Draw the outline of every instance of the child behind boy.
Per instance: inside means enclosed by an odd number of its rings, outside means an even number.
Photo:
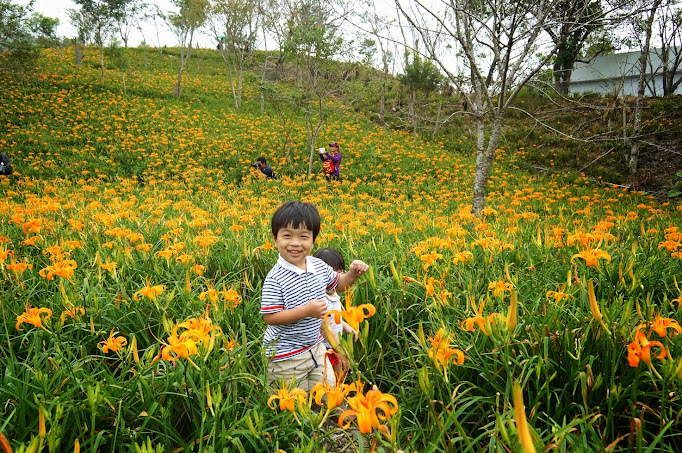
[[[321,322],[328,310],[325,298],[326,291],[337,288],[342,291],[353,284],[368,268],[367,264],[358,260],[352,262],[347,273],[339,274],[321,260],[310,255],[320,229],[321,220],[318,211],[312,204],[295,201],[289,201],[280,206],[272,217],[271,228],[275,245],[280,254],[277,262],[265,278],[262,290],[261,313],[267,326],[264,336],[267,356],[270,360],[268,364],[268,383],[276,386],[281,379],[288,383],[294,378],[297,386],[307,391],[324,379],[333,387],[335,378],[332,372],[325,373],[326,358],[326,349],[322,343]]]
[[[352,333],[356,341],[358,338],[358,332],[345,322],[342,318],[337,322],[333,316],[328,316],[326,320],[329,327],[329,339],[325,337],[325,345],[328,350],[327,354],[334,371],[338,384],[342,384],[349,369],[349,364],[347,359],[341,351],[339,344],[339,338],[342,333]],[[333,248],[324,248],[315,252],[313,256],[322,260],[331,267],[335,272],[340,273],[345,271],[345,262],[340,251]],[[335,310],[341,312],[343,309],[339,295],[334,288],[326,292],[325,297],[327,304],[328,311]]]

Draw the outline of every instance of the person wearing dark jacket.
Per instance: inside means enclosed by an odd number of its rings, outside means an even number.
[[[266,157],[260,156],[252,166],[258,168],[261,172],[268,179],[277,179],[275,172],[273,171],[271,167],[267,165]]]
[[[0,153],[0,175],[11,175],[12,173],[12,168],[11,163],[9,157],[5,154],[1,152]]]

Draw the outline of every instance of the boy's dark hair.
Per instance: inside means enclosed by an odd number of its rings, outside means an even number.
[[[321,222],[319,213],[313,204],[297,201],[288,201],[280,206],[273,215],[271,222],[272,235],[276,238],[280,229],[291,227],[294,228],[304,228],[312,231],[314,243],[319,233]]]
[[[267,165],[267,162],[265,157],[261,156],[256,159],[257,162],[261,162],[265,165]]]
[[[313,256],[322,260],[336,271],[345,271],[345,262],[342,255],[338,249],[332,248],[324,248],[316,251]]]

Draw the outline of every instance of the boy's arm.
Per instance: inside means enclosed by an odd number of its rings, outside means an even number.
[[[360,260],[356,260],[351,263],[349,267],[349,271],[341,275],[340,276],[336,288],[337,293],[343,291],[355,283],[358,278],[366,272],[369,267],[367,264]]]
[[[276,325],[289,324],[300,320],[306,317],[323,318],[327,311],[327,303],[323,300],[313,300],[304,305],[291,309],[286,309],[273,313],[263,313],[264,322],[269,325]]]

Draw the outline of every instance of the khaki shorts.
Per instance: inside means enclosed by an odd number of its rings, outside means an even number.
[[[293,388],[290,382],[294,380],[294,386],[309,392],[317,383],[325,381],[333,388],[335,385],[335,375],[331,364],[326,356],[326,348],[321,341],[310,350],[297,356],[284,360],[268,363],[268,384],[274,388],[280,388],[282,379],[288,383],[289,389]]]

